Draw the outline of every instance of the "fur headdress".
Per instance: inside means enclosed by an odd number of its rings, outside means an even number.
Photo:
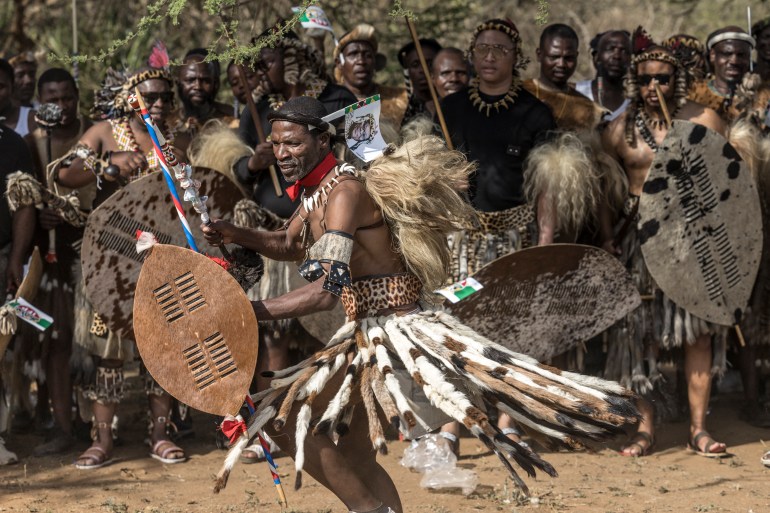
[[[678,34],[670,37],[662,42],[662,46],[669,49],[686,70],[692,81],[704,79],[708,72],[705,55],[705,47],[700,40],[693,36],[685,34]]]
[[[322,55],[316,50],[300,40],[294,31],[282,31],[284,20],[279,20],[275,25],[269,28],[257,37],[252,39],[252,43],[256,43],[260,39],[266,36],[270,37],[277,36],[278,38],[270,47],[282,50],[283,57],[284,77],[285,82],[290,85],[301,84],[308,85],[312,82],[322,82],[327,83],[331,80],[326,71]],[[254,91],[253,95],[255,102],[259,101],[262,97],[275,92],[267,90],[267,84],[261,82]]]
[[[132,74],[125,71],[118,71],[109,67],[100,88],[94,92],[94,105],[91,111],[92,118],[100,120],[120,118],[129,115],[133,110],[128,103],[128,97],[140,83],[153,79],[161,79],[167,81],[170,87],[174,84],[168,72],[163,69],[146,68]]]

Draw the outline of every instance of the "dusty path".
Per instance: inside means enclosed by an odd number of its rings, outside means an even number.
[[[380,459],[400,489],[406,512],[528,512],[559,511],[613,513],[652,512],[770,512],[770,470],[761,466],[759,458],[767,448],[762,440],[770,440],[770,430],[754,428],[736,418],[740,396],[724,395],[715,398],[709,420],[711,433],[728,444],[735,457],[725,460],[710,460],[685,453],[687,423],[676,423],[660,426],[655,454],[639,460],[622,457],[615,452],[620,442],[602,448],[596,453],[543,453],[561,474],[556,480],[541,476],[527,480],[537,504],[514,500],[510,484],[496,459],[472,438],[462,438],[460,466],[477,471],[482,485],[468,497],[452,493],[427,491],[419,487],[420,475],[411,473],[398,464],[407,443],[394,441],[389,444],[389,455]],[[194,419],[198,436],[184,444],[191,458],[185,465],[163,465],[147,456],[148,451],[142,444],[144,423],[137,405],[127,414],[121,434],[126,444],[115,451],[118,459],[108,467],[93,471],[78,471],[71,465],[77,450],[60,457],[32,458],[29,453],[39,437],[12,435],[5,440],[22,458],[21,464],[0,468],[0,512],[149,512],[281,512],[266,465],[237,465],[226,490],[217,496],[212,493],[212,481],[225,453],[214,448],[212,435],[203,433],[214,418],[198,413]],[[283,456],[278,460],[289,502],[289,513],[321,513],[346,511],[331,495],[306,475],[301,491],[293,491],[292,461]],[[138,391],[134,390],[131,404],[138,405]]]

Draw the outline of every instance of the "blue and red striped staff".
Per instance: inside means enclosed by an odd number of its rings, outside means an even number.
[[[152,120],[141,96],[137,88],[136,94],[129,97],[129,103],[136,111],[138,106],[139,114],[144,122],[153,143],[154,149],[157,156],[168,188],[170,193],[190,249],[200,253],[193,237],[192,232],[181,204],[181,201],[176,190],[169,166],[164,154],[163,148],[169,149],[168,144]]]
[[[152,120],[137,87],[134,95],[129,95],[129,103],[140,116],[144,122],[153,143],[155,153],[158,159],[167,185],[190,248],[195,251],[200,253],[195,242],[175,186],[170,169],[180,167],[179,172],[175,174],[179,177],[190,180],[189,171],[183,170],[184,165],[178,163],[169,146]],[[277,467],[270,452],[268,444],[261,434],[257,433],[258,438],[267,462],[282,505],[287,507],[287,500],[277,471]],[[193,181],[185,191],[192,189],[192,203],[196,210],[201,213],[204,223],[208,224],[209,218],[205,205],[205,197],[201,198],[196,194],[198,185]],[[245,404],[251,415],[255,414],[255,406],[248,393],[245,398]],[[225,254],[226,259],[230,255]],[[174,164],[170,165],[169,161]]]

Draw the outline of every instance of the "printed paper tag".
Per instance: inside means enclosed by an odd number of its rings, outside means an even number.
[[[13,308],[17,316],[28,323],[32,325],[41,331],[44,331],[53,324],[53,318],[38,309],[22,298],[17,298],[6,304]]]
[[[453,304],[462,300],[482,289],[483,285],[473,278],[469,277],[464,280],[455,283],[439,290],[437,292],[448,299]]]

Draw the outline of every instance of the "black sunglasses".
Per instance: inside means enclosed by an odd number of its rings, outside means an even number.
[[[142,95],[143,100],[148,107],[154,105],[158,100],[162,100],[164,104],[173,102],[174,96],[174,92],[163,92],[161,93],[146,93]]]
[[[671,74],[642,74],[638,76],[639,83],[644,86],[648,86],[652,81],[653,79],[661,85],[668,85],[671,80],[672,76]]]

